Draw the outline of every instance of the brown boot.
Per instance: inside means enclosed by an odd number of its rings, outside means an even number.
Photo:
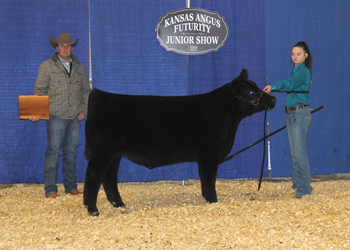
[[[54,198],[54,199],[58,197],[57,193],[52,193],[46,196],[48,198]]]
[[[82,194],[84,193],[77,190],[73,190],[73,191],[69,193],[72,195],[77,195]]]

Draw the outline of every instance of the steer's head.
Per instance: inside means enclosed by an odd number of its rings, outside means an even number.
[[[258,87],[256,83],[248,79],[248,73],[246,69],[243,69],[239,76],[232,81],[229,85],[235,96],[239,101],[239,105],[241,113],[244,117],[249,116],[255,113],[274,108],[276,102],[276,98],[267,94],[262,90]]]

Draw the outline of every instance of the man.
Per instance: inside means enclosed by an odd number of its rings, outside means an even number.
[[[63,153],[62,157],[63,171],[65,192],[74,195],[82,193],[77,190],[76,163],[77,148],[79,144],[80,121],[84,120],[87,115],[87,105],[90,88],[84,67],[72,53],[79,40],[78,38],[73,44],[70,34],[66,33],[61,33],[57,39],[57,43],[52,37],[50,40],[51,45],[58,51],[54,53],[52,58],[42,63],[39,68],[36,82],[34,88],[34,95],[49,95],[49,111],[50,115],[49,120],[46,121],[47,127],[48,145],[45,156],[45,167],[44,171],[45,189],[45,194],[47,198],[57,198],[57,178],[59,159],[61,155],[61,148]],[[28,120],[35,122],[39,121],[38,117],[34,116]]]

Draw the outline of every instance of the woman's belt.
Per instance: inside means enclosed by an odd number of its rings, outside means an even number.
[[[298,109],[305,108],[303,107],[308,107],[308,105],[302,104],[299,105],[290,107],[286,106],[285,105],[285,110],[286,114],[287,114],[292,111],[294,111]]]

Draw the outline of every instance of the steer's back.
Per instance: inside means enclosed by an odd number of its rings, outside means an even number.
[[[228,113],[233,111],[228,110],[230,105],[225,105],[225,96],[218,90],[203,95],[170,97],[154,96],[137,96],[113,94],[94,89],[89,96],[88,116],[86,123],[86,148],[87,154],[93,154],[103,150],[112,152],[140,164],[152,167],[188,161],[195,161],[201,153],[211,150],[220,150],[224,147],[232,147],[235,129]]]

